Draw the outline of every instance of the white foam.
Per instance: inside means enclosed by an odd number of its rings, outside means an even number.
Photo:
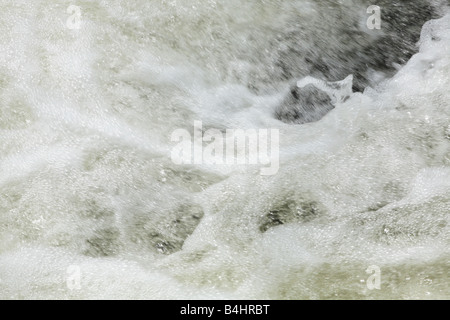
[[[319,3],[307,1],[274,1],[263,6],[255,1],[208,2],[191,0],[180,3],[139,1],[139,6],[123,1],[104,1],[80,4],[84,21],[80,30],[66,29],[66,6],[45,0],[9,2],[1,12],[0,89],[0,298],[98,299],[275,298],[371,298],[421,298],[425,289],[434,297],[446,297],[449,228],[450,134],[450,15],[428,23],[423,29],[419,51],[393,78],[360,94],[331,89],[320,80],[313,81],[337,96],[337,107],[320,121],[300,126],[288,125],[274,119],[273,111],[286,92],[260,94],[248,87],[251,78],[270,83],[270,52],[248,51],[269,42],[279,30],[295,28],[290,23],[299,17],[317,24]],[[170,161],[170,134],[177,128],[191,129],[195,120],[202,120],[206,128],[275,128],[280,130],[280,172],[272,177],[261,177],[256,168],[233,166],[225,168],[203,165],[178,167]],[[377,264],[395,289],[369,293],[365,285],[367,266]],[[68,266],[79,266],[82,274],[80,290],[70,291],[66,285]],[[435,280],[431,286],[423,286],[425,275]],[[409,284],[395,277],[413,277]],[[252,30],[262,30],[254,40]]]

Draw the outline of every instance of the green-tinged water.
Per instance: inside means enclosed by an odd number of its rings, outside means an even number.
[[[86,1],[1,1],[0,22],[0,299],[446,299],[450,298],[450,90],[450,15],[434,1],[433,11],[421,1],[396,10],[383,0],[381,30],[367,30],[367,1],[346,1],[283,0],[259,1],[216,0]],[[185,129],[193,135],[215,128],[220,134],[229,129],[270,129],[279,132],[278,169],[273,175],[261,175],[261,164],[177,164],[173,157],[172,133]],[[352,73],[355,92],[333,102],[334,109],[317,122],[298,124],[292,110],[282,111],[294,119],[284,119],[280,109],[292,83],[307,76],[329,81],[342,80]],[[399,28],[411,22],[403,13],[420,25]],[[422,25],[432,16],[439,19]],[[344,90],[333,88],[336,97]]]

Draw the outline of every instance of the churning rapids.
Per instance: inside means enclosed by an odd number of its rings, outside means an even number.
[[[450,20],[449,1],[351,0],[141,0],[137,1],[41,0],[1,0],[0,45],[0,298],[5,299],[439,299],[450,299]],[[279,171],[273,175],[260,175],[260,165],[175,164],[171,156],[174,145],[170,135],[177,129],[193,130],[195,121],[201,121],[204,129],[279,129]],[[368,29],[369,5],[381,7],[381,29]],[[380,289],[369,286],[369,266],[380,268]]]

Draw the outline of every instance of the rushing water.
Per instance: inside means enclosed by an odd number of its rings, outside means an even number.
[[[285,299],[450,299],[449,271],[450,267],[450,17],[447,1],[212,0],[0,1],[0,299],[65,299],[116,298],[137,299],[186,298]],[[262,176],[257,165],[174,164],[171,135],[177,129],[193,130],[195,121],[202,121],[203,128],[278,128],[280,168],[276,175]],[[296,81],[327,81],[337,93],[343,91],[329,82],[352,79],[343,99],[328,102],[322,91],[310,87],[309,96],[295,86]],[[367,29],[367,7],[373,3],[381,6],[381,29]],[[380,268],[381,288],[370,291],[368,267]],[[79,7],[81,19],[70,9],[71,4]],[[315,108],[304,108],[303,103],[312,103]]]

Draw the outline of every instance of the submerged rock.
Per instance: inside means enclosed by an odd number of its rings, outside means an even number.
[[[286,123],[290,123],[301,124],[318,121],[335,107],[329,95],[324,91],[311,84],[299,89],[296,85],[292,87],[288,95],[276,111],[276,118]]]
[[[333,82],[324,81],[310,77],[305,78],[292,85],[288,94],[275,111],[275,117],[279,120],[291,124],[302,124],[319,121],[329,112],[334,109],[337,103],[346,101],[352,93],[353,76],[351,75],[341,81]]]
[[[325,211],[324,207],[319,203],[313,200],[299,199],[286,199],[286,200],[276,204],[260,221],[259,230],[263,233],[274,227],[281,225],[293,223],[306,223],[312,221],[324,213]]]

